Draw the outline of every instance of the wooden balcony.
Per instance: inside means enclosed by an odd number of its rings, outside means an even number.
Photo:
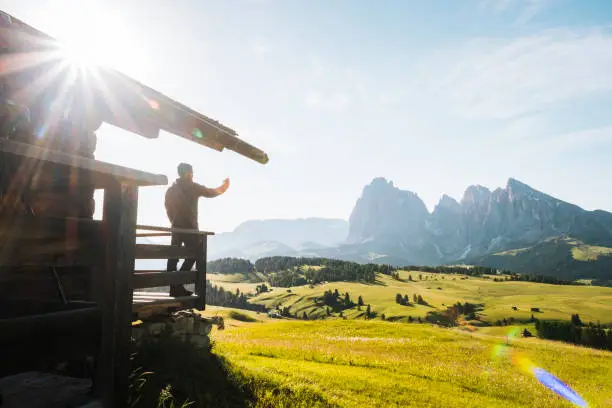
[[[195,270],[187,271],[143,270],[135,270],[132,278],[131,285],[133,292],[133,303],[132,310],[139,318],[154,313],[162,313],[166,310],[194,307],[204,311],[206,303],[206,273],[207,251],[207,238],[215,233],[196,230],[137,225],[136,237],[169,237],[174,233],[190,235],[198,235],[199,243],[197,247],[193,249],[182,246],[151,244],[135,244],[135,259],[157,259],[161,260],[174,259],[195,259]],[[195,291],[193,296],[183,297],[172,297],[162,292],[156,292],[137,290],[150,288],[185,284],[194,284]]]

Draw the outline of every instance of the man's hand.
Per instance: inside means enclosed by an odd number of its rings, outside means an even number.
[[[229,178],[226,178],[223,182],[223,184],[215,189],[215,190],[219,195],[224,193],[229,188],[230,182]]]

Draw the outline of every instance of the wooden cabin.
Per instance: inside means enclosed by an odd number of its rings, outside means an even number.
[[[228,149],[263,164],[269,160],[264,152],[239,139],[235,131],[110,68],[94,67],[90,70],[76,69],[62,52],[61,43],[0,10],[0,408],[13,407],[19,398],[16,389],[36,395],[36,406],[46,407],[44,388],[28,389],[25,381],[31,373],[52,373],[56,366],[71,359],[90,363],[80,377],[94,380],[91,398],[104,408],[126,406],[129,369],[127,353],[133,313],[152,305],[177,304],[183,307],[205,308],[206,248],[208,232],[189,230],[181,231],[201,236],[201,244],[196,253],[190,253],[183,247],[136,244],[136,236],[170,235],[173,229],[137,225],[139,188],[168,184],[166,177],[95,160],[96,132],[104,122],[154,140],[162,130],[220,152]],[[197,257],[196,270],[187,272],[135,271],[135,259],[162,259]],[[164,295],[147,296],[140,293],[144,288],[164,286],[173,283],[195,283],[195,296],[174,299]],[[94,219],[94,190],[105,190],[102,220]],[[47,398],[57,398],[57,387],[53,386]],[[44,381],[54,384],[52,375]]]

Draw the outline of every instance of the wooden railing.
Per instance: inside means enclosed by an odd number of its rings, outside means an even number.
[[[205,310],[206,300],[206,283],[207,239],[209,235],[213,235],[215,233],[191,229],[171,228],[141,225],[137,225],[136,238],[153,237],[169,237],[173,234],[199,235],[197,248],[189,248],[184,246],[136,243],[135,259],[195,259],[195,270],[187,271],[143,270],[135,270],[131,285],[134,290],[162,286],[189,284],[195,284],[195,296],[190,296],[173,298],[172,301],[178,302],[183,306],[193,306],[201,310]],[[167,303],[169,299],[151,295],[146,304]],[[138,292],[134,292],[135,308],[138,308],[136,301]]]

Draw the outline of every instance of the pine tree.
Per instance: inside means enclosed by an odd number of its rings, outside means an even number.
[[[303,319],[305,320],[309,320],[308,317],[307,313],[304,311],[303,314]]]
[[[384,313],[382,314],[381,315],[381,320],[386,320],[386,317]]]
[[[577,326],[582,326],[583,324],[578,314],[572,314],[571,317],[571,321],[572,325]]]
[[[409,281],[413,281],[412,275],[410,273],[408,277]]]
[[[409,305],[410,301],[409,303],[409,299],[408,295],[404,295],[403,301],[403,305]]]
[[[371,315],[371,307],[369,303],[367,306],[366,313],[366,315],[369,319]]]
[[[416,294],[413,294],[413,301],[414,303],[418,303],[418,298]]]
[[[396,303],[398,304],[402,304],[402,295],[399,293],[397,293],[396,296]]]
[[[419,280],[422,280],[422,274],[419,274],[418,276]]]
[[[359,296],[358,299],[358,304],[359,306],[363,306],[364,304],[364,302],[362,296]]]

